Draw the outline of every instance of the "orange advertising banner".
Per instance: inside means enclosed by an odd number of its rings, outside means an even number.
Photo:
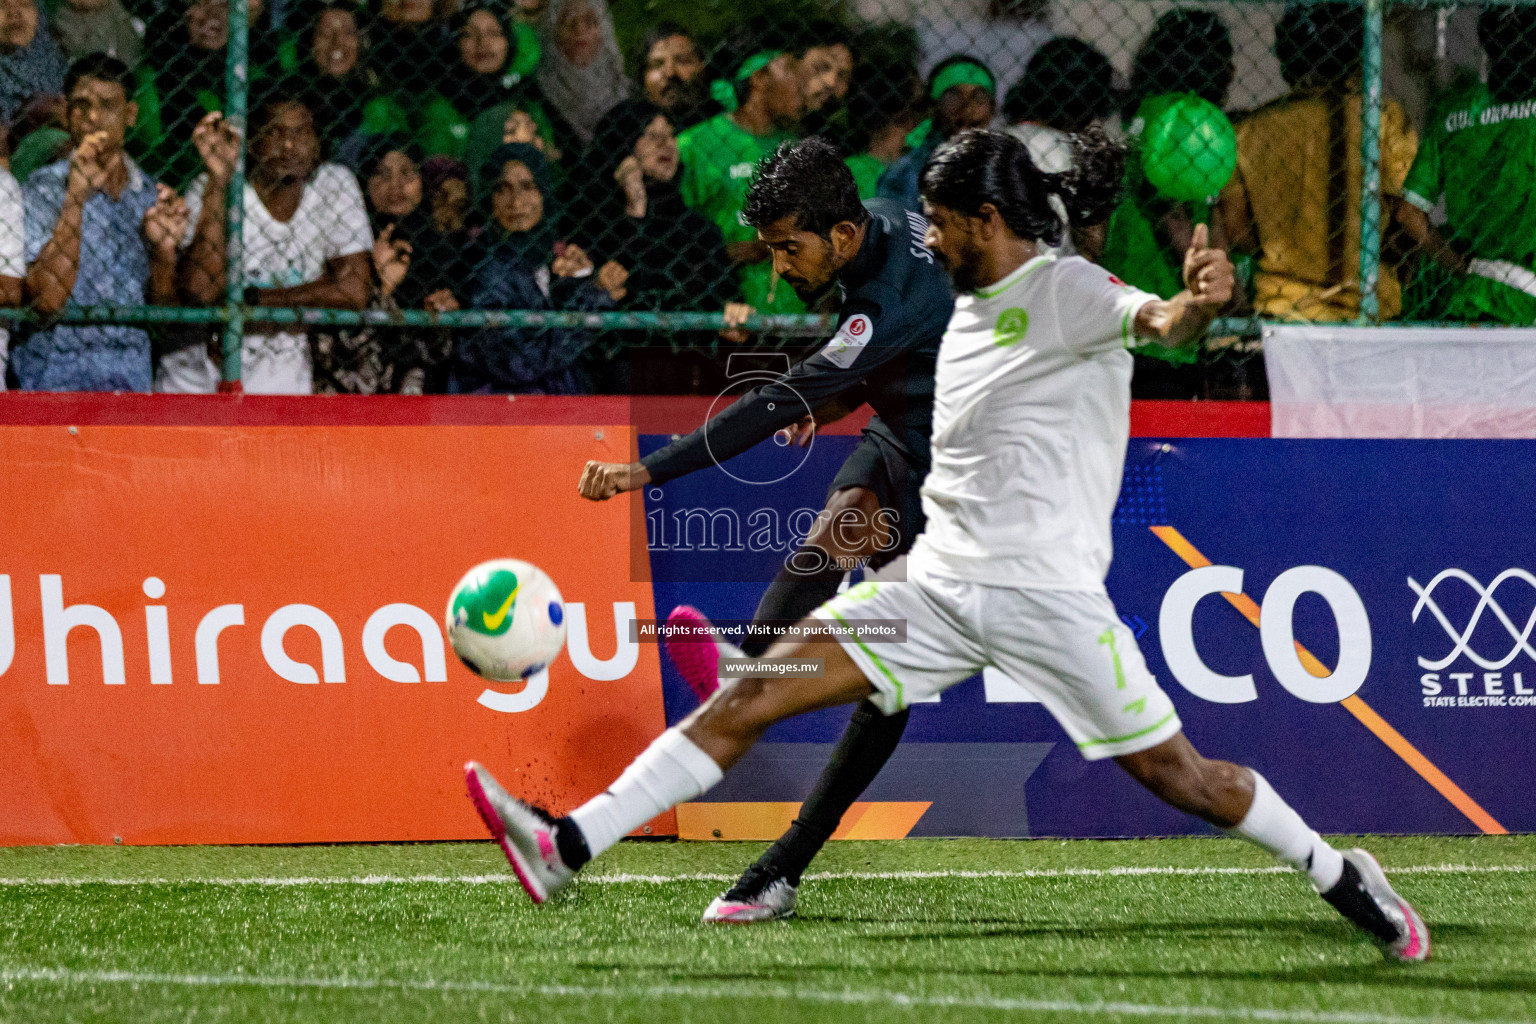
[[[0,844],[103,843],[270,843],[465,839],[485,836],[461,785],[463,761],[479,758],[515,792],[563,811],[602,789],[664,726],[657,647],[629,643],[627,620],[654,618],[650,584],[632,582],[628,546],[637,505],[623,499],[595,505],[579,498],[574,487],[586,459],[629,460],[637,442],[630,426],[159,427],[153,426],[0,426],[0,776]],[[450,589],[470,566],[495,557],[520,557],[547,570],[567,601],[568,649],[549,669],[524,683],[492,684],[470,673],[447,646],[441,620]],[[671,814],[650,826],[675,833]]]

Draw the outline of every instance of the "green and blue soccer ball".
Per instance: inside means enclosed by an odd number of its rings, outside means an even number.
[[[496,559],[473,567],[452,590],[446,612],[446,628],[453,650],[468,668],[486,679],[503,682],[524,679],[548,667],[565,645],[565,616],[562,596],[548,574],[531,563],[514,559]]]

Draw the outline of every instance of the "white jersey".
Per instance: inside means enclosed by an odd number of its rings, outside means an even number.
[[[959,297],[936,366],[931,468],[921,491],[927,524],[909,559],[915,570],[972,582],[1009,587],[1066,590],[1101,590],[1112,556],[1110,520],[1119,491],[1129,433],[1130,385],[1135,313],[1157,297],[1130,287],[1081,257],[1037,256],[994,285]]]
[[[244,190],[243,270],[245,283],[262,288],[293,287],[321,280],[329,260],[372,251],[373,238],[360,186],[352,172],[337,164],[321,164],[306,185],[297,209],[286,223],[275,220],[248,181]],[[311,356],[308,339],[303,332],[283,331],[268,335],[248,333],[243,338],[242,383],[246,393],[307,394],[312,390]],[[218,369],[199,347],[179,349],[162,357],[155,390],[198,393],[215,391],[219,381]],[[204,174],[193,182],[185,196],[190,215],[182,248],[192,244],[208,177]]]

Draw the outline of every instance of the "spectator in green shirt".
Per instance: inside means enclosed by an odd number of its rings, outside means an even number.
[[[805,106],[794,53],[762,42],[765,34],[750,27],[739,34],[729,51],[737,55],[725,78],[714,82],[710,94],[728,110],[683,132],[677,141],[683,170],[681,188],[684,201],[716,225],[725,239],[727,254],[736,268],[743,301],[761,312],[801,313],[805,308],[791,288],[782,285],[773,274],[767,247],[757,240],[756,231],[740,220],[741,208],[758,162],[773,152],[781,143],[792,140]]]
[[[1437,288],[1419,315],[1456,320],[1484,321],[1527,326],[1536,324],[1536,152],[1536,9],[1489,7],[1479,16],[1478,37],[1489,61],[1487,83],[1468,83],[1449,96],[1430,122],[1404,186],[1404,202],[1398,205],[1395,217],[1448,277],[1430,277],[1430,267],[1420,271]],[[1443,198],[1447,222],[1438,229],[1428,217]]]

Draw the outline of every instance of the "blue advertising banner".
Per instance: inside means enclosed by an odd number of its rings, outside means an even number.
[[[1536,514],[1536,444],[1518,441],[1357,441],[1139,438],[1132,440],[1114,525],[1115,555],[1107,589],[1200,751],[1257,767],[1319,831],[1464,833],[1536,830]],[[1018,685],[991,670],[914,709],[903,747],[865,800],[918,808],[901,834],[1106,836],[1196,833],[1208,827],[1157,802],[1111,762],[1085,763],[1047,712]],[[827,486],[857,438],[824,436],[807,452],[766,445],[708,471],[646,490],[646,523],[657,613],[687,602],[718,618],[750,618],[764,587],[822,506]],[[734,807],[802,800],[848,716],[845,708],[782,722],[707,800]],[[674,723],[695,706],[693,697],[663,658],[666,716]],[[668,440],[645,435],[642,454]]]

